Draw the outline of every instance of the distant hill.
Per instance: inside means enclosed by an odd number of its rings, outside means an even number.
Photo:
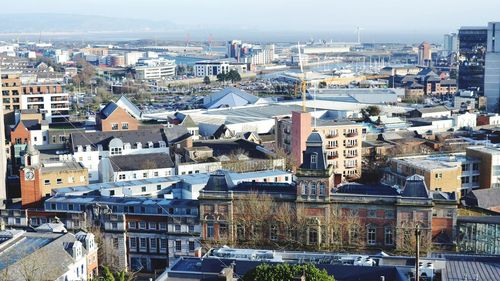
[[[14,33],[21,32],[85,32],[108,31],[163,31],[171,29],[176,25],[169,21],[158,21],[138,19],[127,19],[102,16],[84,15],[56,14],[31,14],[0,14],[0,32],[10,32]]]

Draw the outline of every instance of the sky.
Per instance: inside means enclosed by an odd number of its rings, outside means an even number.
[[[455,31],[461,26],[479,25],[484,26],[489,21],[500,21],[500,0],[422,0],[418,1],[394,0],[258,0],[243,1],[237,0],[17,0],[15,1],[2,1],[0,13],[55,13],[95,15],[155,20],[168,20],[183,28],[205,28],[274,31],[327,31],[349,33],[354,33],[357,26],[361,27],[365,34],[393,33],[442,34]]]

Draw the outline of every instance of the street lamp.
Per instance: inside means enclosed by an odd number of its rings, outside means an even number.
[[[420,244],[420,240],[421,232],[420,227],[417,223],[415,231],[416,245],[416,252],[415,271],[415,281],[419,281],[419,256]]]

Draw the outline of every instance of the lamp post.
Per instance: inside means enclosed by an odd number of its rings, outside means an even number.
[[[415,271],[415,281],[419,281],[419,256],[420,244],[420,240],[421,232],[420,227],[417,223],[415,231],[416,245],[416,252]]]

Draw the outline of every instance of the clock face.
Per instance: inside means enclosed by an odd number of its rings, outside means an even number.
[[[35,177],[35,175],[33,171],[31,170],[27,170],[25,173],[25,179],[28,180],[33,180]]]

